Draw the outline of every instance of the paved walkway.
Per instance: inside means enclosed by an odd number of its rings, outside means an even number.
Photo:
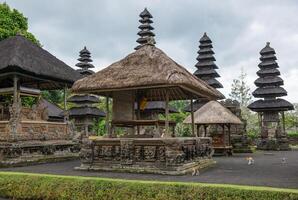
[[[223,183],[245,185],[268,186],[274,187],[293,188],[298,189],[298,151],[289,151],[287,152],[259,152],[252,154],[236,154],[231,157],[214,157],[217,162],[216,166],[202,173],[198,176],[185,175],[181,176],[155,175],[145,174],[119,173],[111,172],[95,172],[77,171],[73,169],[75,166],[79,166],[80,162],[78,161],[70,161],[64,162],[22,167],[0,169],[0,171],[15,171],[22,172],[43,173],[50,174],[71,175],[86,176],[103,177],[127,179],[149,180],[168,181],[196,182],[217,183]],[[255,165],[248,165],[246,158],[248,156],[252,156],[255,161]],[[282,164],[282,157],[286,158],[286,164]]]

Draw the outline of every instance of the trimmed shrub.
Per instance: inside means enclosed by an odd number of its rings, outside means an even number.
[[[293,200],[298,199],[298,190],[292,189],[281,189],[265,187],[243,186],[216,184],[188,183],[166,182],[136,181],[99,178],[49,175],[37,174],[31,174],[7,172],[0,172],[0,196],[16,199],[72,199],[76,200],[101,199],[108,200],[121,199],[152,200],[150,199],[167,200],[175,199],[180,200],[200,199],[209,200],[268,200]]]

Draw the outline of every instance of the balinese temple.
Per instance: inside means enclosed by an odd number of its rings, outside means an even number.
[[[155,43],[154,36],[156,35],[151,31],[155,29],[150,25],[153,23],[152,18],[153,18],[149,11],[148,11],[146,7],[139,15],[141,19],[138,21],[142,24],[138,27],[140,30],[138,33],[139,37],[136,42],[140,44],[134,49],[136,50],[143,46],[145,44],[146,44],[150,43],[154,45]]]
[[[176,125],[169,120],[169,102],[176,100],[189,100],[203,98],[211,100],[216,100],[224,97],[221,93],[208,85],[203,81],[198,79],[175,61],[169,57],[152,42],[143,43],[138,46],[137,50],[131,53],[95,74],[76,81],[71,90],[77,93],[84,93],[88,92],[106,97],[106,107],[109,108],[111,103],[112,111],[111,116],[108,108],[106,111],[106,121],[107,131],[104,137],[99,137],[93,136],[86,140],[81,151],[81,166],[76,168],[82,170],[113,170],[118,171],[141,172],[165,174],[184,174],[194,170],[207,167],[214,163],[211,158],[212,152],[211,139],[196,137],[194,130],[194,123],[191,124],[193,137],[176,137],[169,128]],[[155,119],[153,120],[141,119],[135,114],[135,103],[139,104],[137,108],[141,108],[144,101],[161,101],[165,102],[165,119]],[[139,134],[139,126],[150,126],[155,128],[150,134],[144,135]],[[148,15],[146,9],[142,14]],[[143,19],[148,20],[148,16]]]
[[[208,37],[206,33],[204,33],[204,34],[199,41],[200,43],[198,52],[198,55],[196,59],[198,61],[195,66],[197,69],[194,73],[195,76],[200,79],[206,82],[207,84],[216,89],[221,88],[223,88],[222,84],[215,78],[221,77],[220,76],[216,71],[217,68],[218,70],[218,66],[214,63],[216,60],[214,56],[214,51],[211,49],[213,48],[211,39]],[[199,99],[195,101],[193,106],[195,111],[199,109],[199,108],[208,102],[204,99]],[[189,112],[190,110],[190,105],[185,108],[185,111]]]
[[[216,101],[210,101],[204,105],[196,111],[194,113],[194,122],[197,127],[197,136],[204,137],[210,137],[208,126],[215,125],[221,127],[221,131],[218,131],[212,134],[212,144],[215,151],[215,155],[225,155],[227,156],[232,155],[231,131],[231,125],[235,125],[242,124],[242,121],[228,109],[220,103]],[[182,123],[191,124],[191,116],[188,116]],[[201,126],[204,130],[203,132],[199,131]]]
[[[95,73],[91,70],[90,69],[94,68],[94,65],[90,63],[92,62],[91,55],[90,51],[85,47],[79,52],[80,54],[80,58],[78,58],[79,63],[78,63],[75,65],[81,69],[78,69],[77,72],[83,77],[90,75]]]
[[[216,89],[223,88],[222,84],[217,80],[220,76],[217,72],[218,67],[215,63],[216,59],[215,60],[212,42],[208,35],[205,32],[202,37],[199,42],[200,42],[197,60],[197,64],[195,65],[197,69],[193,74],[198,78],[204,80],[207,84]],[[252,152],[248,146],[246,128],[246,122],[241,117],[241,111],[239,103],[238,104],[234,101],[228,100],[222,101],[223,104],[235,114],[242,119],[243,123],[239,124],[231,124],[231,131],[228,133],[231,134],[231,140],[233,151],[238,152]],[[199,99],[194,102],[194,110],[198,110],[209,101],[205,99]],[[212,125],[214,126],[208,126],[210,136],[214,135],[216,136],[218,132],[222,133],[221,127]],[[190,112],[190,105],[185,108],[185,111]],[[204,131],[201,125],[201,129],[200,131],[204,132]]]
[[[266,45],[260,52],[260,59],[261,63],[258,65],[260,69],[256,74],[260,77],[254,82],[257,87],[257,89],[252,93],[255,98],[262,98],[257,100],[249,105],[248,108],[258,113],[261,133],[260,138],[257,144],[257,149],[270,150],[288,150],[289,148],[285,127],[285,123],[284,112],[290,110],[294,110],[293,105],[289,102],[279,97],[288,95],[287,94],[286,90],[281,86],[285,84],[280,77],[280,73],[278,64],[276,61],[275,50],[271,47],[268,41]]]
[[[64,159],[68,159],[77,155],[76,150],[77,144],[72,141],[73,131],[69,125],[68,121],[49,121],[48,109],[40,99],[41,90],[66,89],[71,86],[79,77],[76,71],[39,46],[22,36],[18,35],[0,41],[0,104],[1,111],[0,126],[0,148],[1,156],[0,165],[20,165],[25,163],[55,160]],[[30,97],[36,101],[31,105],[25,104],[24,99]]]
[[[88,137],[92,135],[97,135],[91,130],[97,120],[101,118],[105,117],[105,112],[101,111],[96,105],[98,105],[100,101],[98,96],[89,94],[83,94],[79,95],[77,94],[68,98],[68,102],[75,104],[75,106],[69,109],[68,112],[69,118],[74,121],[76,132],[80,133],[80,140],[84,137]],[[77,67],[82,68],[77,70],[81,75],[81,77],[87,77],[95,72],[89,69],[94,67],[90,62],[92,63],[91,54],[85,46],[80,52],[80,58],[78,58],[79,63],[76,64]]]
[[[151,31],[155,29],[153,27],[151,24],[153,23],[152,18],[153,18],[149,11],[148,11],[146,7],[143,12],[140,13],[139,17],[142,18],[138,21],[142,24],[138,27],[140,30],[138,33],[139,37],[136,42],[140,44],[134,49],[136,50],[142,46],[142,45],[152,43],[154,46],[156,43],[154,38],[155,34]],[[160,114],[165,113],[165,102],[159,101],[149,102],[145,101],[142,109],[138,109],[137,106],[138,106],[136,103],[136,115],[139,115],[140,118],[147,119],[158,119],[159,115]],[[170,107],[169,110],[170,113],[174,113],[176,112],[174,108]]]

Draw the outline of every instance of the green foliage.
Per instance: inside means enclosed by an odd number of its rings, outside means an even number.
[[[64,94],[63,90],[45,90],[41,92],[42,96],[42,97],[53,103],[58,104],[63,104],[64,98]]]
[[[239,79],[234,79],[231,88],[231,92],[229,95],[232,100],[237,100],[240,104],[241,107],[246,107],[250,102],[252,98],[251,94],[250,89],[246,82],[246,78],[247,74],[241,68],[241,72],[238,78]]]
[[[34,35],[29,32],[28,31],[28,21],[26,17],[16,9],[10,9],[10,7],[5,3],[0,4],[0,41],[11,36],[15,36],[16,34],[20,34],[27,38],[36,44],[40,45],[39,41],[34,37]]]
[[[38,97],[24,96],[25,97],[21,97],[21,100],[22,106],[31,108],[32,106],[37,104],[38,100]]]
[[[298,138],[298,132],[296,131],[288,131],[287,133],[288,137]]]
[[[294,131],[298,132],[298,104],[296,103],[294,103],[294,110],[286,112],[285,113],[285,124],[287,129],[290,130],[296,130]]]
[[[187,124],[179,123],[178,122],[175,128],[175,132],[176,136],[181,137],[190,137],[192,134],[191,126]]]
[[[99,119],[101,120],[94,120],[93,131],[95,133],[99,136],[102,136],[106,134],[106,126],[105,121],[107,120],[103,119]]]
[[[160,200],[168,200],[175,199],[186,200],[193,199],[216,200],[281,200],[293,200],[298,198],[298,190],[292,189],[284,189],[264,187],[246,186],[241,186],[220,184],[165,182],[141,181],[136,181],[113,179],[86,177],[64,176],[36,174],[32,174],[5,172],[0,172],[0,196],[3,197],[17,199],[73,199],[80,200],[103,199],[110,200],[117,199]]]

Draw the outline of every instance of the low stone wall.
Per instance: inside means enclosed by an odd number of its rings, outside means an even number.
[[[288,137],[289,143],[292,145],[298,145],[298,137]]]
[[[82,170],[97,170],[118,171],[137,172],[148,173],[169,174],[173,175],[186,173],[195,171],[208,166],[214,162],[211,158],[213,151],[211,144],[211,138],[197,138],[193,137],[181,138],[104,138],[94,137],[84,140],[81,151],[81,166],[76,168]]]
[[[42,121],[24,121],[24,120],[14,124],[9,121],[0,121],[0,167],[15,166],[25,165],[34,163],[55,161],[69,159],[78,157],[79,153],[80,147],[78,142],[73,141],[73,131],[68,123]]]

